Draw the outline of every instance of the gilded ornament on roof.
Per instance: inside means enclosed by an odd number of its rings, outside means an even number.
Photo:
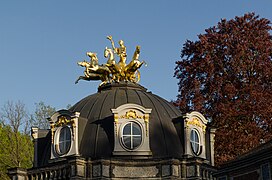
[[[144,119],[144,117],[137,114],[137,112],[133,110],[130,110],[126,112],[125,115],[120,116],[119,118],[124,119],[138,119],[136,118],[140,119]]]
[[[206,126],[202,123],[201,123],[199,119],[194,117],[195,118],[190,119],[192,120],[187,121],[187,126],[190,125],[196,126],[200,128],[204,131],[206,130]]]
[[[104,51],[104,57],[108,59],[106,64],[99,64],[97,54],[93,52],[87,52],[87,56],[91,59],[88,61],[77,62],[79,66],[85,67],[84,76],[79,76],[75,83],[78,83],[79,80],[88,80],[86,81],[95,80],[101,80],[102,82],[99,86],[109,83],[114,82],[127,81],[137,83],[140,79],[140,73],[138,69],[144,64],[146,64],[145,61],[139,61],[140,51],[140,46],[136,46],[134,54],[131,61],[127,65],[126,62],[127,58],[126,47],[123,40],[119,40],[119,47],[116,47],[111,35],[106,37],[111,43],[112,48],[106,47]],[[120,57],[118,63],[116,61],[116,56]]]

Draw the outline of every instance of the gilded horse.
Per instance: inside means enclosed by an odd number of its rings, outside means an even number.
[[[108,67],[112,74],[112,80],[119,82],[120,78],[121,70],[118,64],[116,64],[116,63],[113,50],[109,48],[106,47],[104,51],[104,57],[107,58],[108,58],[107,63],[104,65]]]
[[[136,49],[134,53],[132,61],[127,65],[126,64],[125,71],[127,80],[134,82],[138,82],[140,79],[140,72],[138,70],[143,64],[147,64],[146,63],[145,61],[140,62],[139,58],[140,52],[140,46],[136,46]]]
[[[91,57],[90,58],[90,62],[85,61],[85,60],[82,62],[78,62],[78,65],[84,67],[85,67],[84,75],[86,76],[81,76],[77,79],[75,83],[77,84],[79,80],[83,79],[84,80],[90,81],[91,80],[101,80],[102,82],[100,85],[107,83],[109,81],[109,77],[110,71],[108,67],[104,65],[101,65],[101,67],[98,63],[98,59],[96,53],[88,52],[87,51],[87,56]]]

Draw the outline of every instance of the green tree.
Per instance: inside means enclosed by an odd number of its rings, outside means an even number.
[[[215,143],[215,160],[218,165],[239,155],[259,145],[261,141],[266,141],[272,137],[272,53],[271,22],[267,19],[261,18],[253,13],[248,13],[241,17],[236,17],[228,21],[223,19],[215,26],[205,30],[205,34],[200,34],[197,41],[186,41],[181,52],[181,60],[176,63],[175,76],[179,81],[179,93],[175,104],[184,112],[196,110],[201,112],[212,121],[213,125],[217,127]]]
[[[47,118],[52,116],[56,111],[52,106],[47,105],[43,102],[36,103],[36,108],[34,114],[30,115],[28,114],[24,103],[20,101],[15,102],[11,101],[7,101],[1,109],[0,114],[0,179],[9,179],[6,173],[8,168],[18,167],[27,168],[32,167],[33,161],[34,149],[31,137],[30,136],[30,130],[31,126],[36,126],[42,129],[49,129],[49,124]]]
[[[27,129],[29,129],[28,125],[28,118],[25,106],[21,101],[15,102],[10,101],[5,104],[1,110],[0,115],[1,119],[0,130],[0,179],[8,179],[6,174],[8,168],[16,167],[29,168],[32,166],[33,158],[33,144],[30,136]]]

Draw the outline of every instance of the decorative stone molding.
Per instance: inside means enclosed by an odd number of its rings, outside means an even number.
[[[140,156],[151,155],[151,153],[149,143],[149,118],[151,111],[151,109],[147,109],[137,104],[129,104],[131,103],[122,105],[115,109],[111,109],[114,115],[114,132],[115,141],[113,155],[124,156],[122,155]],[[133,149],[129,149],[125,147],[122,141],[122,135],[124,128],[127,124],[128,123],[134,123],[138,125],[136,126],[139,126],[141,133],[141,143],[137,148]]]
[[[76,112],[75,113],[71,112],[68,110],[60,110],[55,113],[54,113],[52,117],[48,119],[50,123],[51,132],[52,136],[51,147],[51,159],[61,158],[73,155],[77,155],[79,154],[78,149],[78,120],[80,113]],[[63,154],[58,153],[59,138],[61,130],[61,129],[65,127],[68,127],[71,132],[71,143],[70,148],[67,153],[63,153]]]
[[[31,135],[34,140],[38,138],[38,132],[39,128],[37,127],[31,127]]]
[[[189,128],[193,126],[193,127],[197,127],[200,128],[205,134],[206,128],[206,126],[208,122],[208,120],[201,114],[198,112],[194,111],[190,113],[186,113],[185,117],[186,127]]]
[[[65,163],[60,164],[57,162],[52,164],[48,167],[35,168],[27,170],[18,168],[14,168],[9,170],[9,176],[14,178],[19,177],[23,180],[32,179],[72,179],[76,180],[81,179],[200,179],[204,177],[211,180],[213,179],[212,175],[215,171],[214,167],[208,165],[204,159],[200,158],[171,159],[166,160],[140,159],[129,160],[119,159],[102,159],[96,160],[86,159],[78,157],[69,157]]]
[[[207,147],[206,140],[206,130],[208,121],[206,119],[203,115],[198,112],[194,111],[190,113],[186,113],[185,117],[184,115],[185,121],[185,125],[184,129],[185,135],[184,133],[185,143],[185,155],[191,156],[195,156],[200,157],[206,159],[206,145]],[[194,133],[197,138],[199,142],[196,144],[199,145],[199,149],[198,153],[194,152],[193,146],[192,144],[191,133]]]

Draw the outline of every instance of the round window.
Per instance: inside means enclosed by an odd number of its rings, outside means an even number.
[[[122,137],[121,137],[124,147],[130,150],[131,150],[135,149],[141,145],[142,139],[142,131],[140,125],[134,122],[128,122],[123,128]]]
[[[190,141],[192,150],[195,155],[199,155],[201,150],[200,145],[200,139],[198,131],[194,129],[191,130]]]
[[[60,131],[59,135],[58,150],[60,155],[66,154],[70,150],[71,144],[71,132],[69,127],[67,126],[63,127]]]

